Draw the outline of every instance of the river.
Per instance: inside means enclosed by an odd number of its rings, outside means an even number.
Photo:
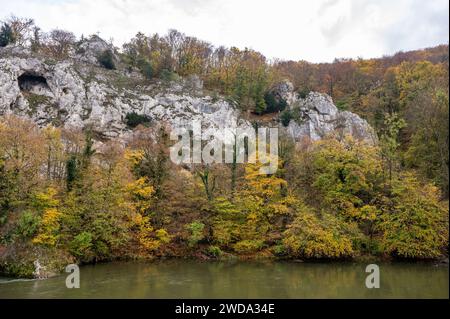
[[[80,267],[80,289],[68,289],[65,285],[66,274],[44,280],[23,280],[0,278],[0,298],[445,298],[449,297],[448,265],[436,265],[428,263],[380,263],[380,289],[368,289],[365,285],[365,279],[368,274],[365,271],[366,263],[316,263],[239,261],[215,262],[205,262],[178,259],[149,262],[114,262]]]

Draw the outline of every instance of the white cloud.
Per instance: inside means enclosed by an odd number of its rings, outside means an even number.
[[[72,31],[78,35],[87,35],[99,32],[101,36],[107,39],[112,37],[118,46],[140,31],[148,34],[156,32],[164,34],[168,29],[173,28],[217,45],[249,47],[259,51],[269,57],[298,60],[302,59],[314,62],[330,61],[337,57],[375,57],[400,51],[426,47],[448,42],[449,34],[448,0],[423,1],[415,0],[335,0],[313,1],[283,0],[104,0],[36,0],[32,1],[20,0],[0,0],[0,19],[5,19],[10,13],[23,17],[33,17],[42,29],[62,28]]]

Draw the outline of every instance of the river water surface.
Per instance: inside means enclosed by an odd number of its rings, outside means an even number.
[[[46,280],[14,280],[0,277],[0,298],[449,298],[448,265],[439,265],[415,263],[380,263],[380,289],[367,289],[365,285],[365,271],[366,263],[307,263],[285,262],[205,262],[190,260],[163,260],[152,262],[114,262],[80,267],[80,289],[68,289],[65,284],[66,274]]]

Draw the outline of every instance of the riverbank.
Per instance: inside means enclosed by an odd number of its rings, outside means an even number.
[[[398,259],[385,255],[376,256],[372,255],[358,255],[351,258],[323,258],[319,259],[311,258],[294,258],[287,256],[273,254],[273,250],[267,249],[250,254],[237,254],[225,251],[212,251],[208,245],[201,245],[195,250],[183,248],[171,249],[157,255],[141,254],[130,252],[124,255],[111,258],[81,262],[64,250],[52,248],[32,247],[25,245],[10,247],[3,247],[0,251],[0,275],[15,278],[38,279],[52,278],[57,276],[64,272],[66,266],[73,263],[83,266],[119,262],[144,262],[168,260],[210,261],[233,262],[253,262],[258,261],[281,262],[304,263],[332,263],[339,262],[364,263],[385,263],[389,262],[408,263],[423,263],[433,265],[449,263],[448,258],[444,256],[436,259]]]

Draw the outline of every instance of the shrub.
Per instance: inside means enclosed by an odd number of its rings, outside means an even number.
[[[155,233],[156,237],[161,243],[166,244],[170,242],[171,238],[171,237],[168,232],[164,229],[157,229]]]
[[[153,69],[151,64],[148,60],[144,59],[139,59],[138,63],[138,67],[140,71],[145,78],[150,79],[153,77]]]
[[[277,256],[283,256],[287,254],[286,247],[284,245],[281,244],[273,246],[271,250],[272,250],[273,254]]]
[[[302,99],[304,99],[308,96],[309,92],[309,91],[305,89],[298,92],[298,97]]]
[[[22,213],[22,214],[19,218],[17,223],[16,230],[16,235],[17,235],[21,238],[25,239],[33,237],[36,233],[39,227],[40,222],[40,218],[37,215],[30,211],[26,211]]]
[[[15,43],[16,39],[15,38],[14,33],[10,25],[5,23],[6,24],[3,24],[0,30],[0,47],[4,47],[10,44]]]
[[[437,188],[431,184],[422,185],[412,173],[404,173],[399,180],[394,183],[392,191],[393,198],[391,203],[385,207],[381,222],[378,228],[383,231],[383,236],[381,240],[381,245],[384,251],[393,256],[403,258],[414,258],[423,259],[436,258],[443,255],[448,246],[448,211],[439,205],[439,200],[440,194]]]
[[[351,257],[354,252],[352,246],[352,242],[339,227],[339,221],[334,218],[330,215],[325,215],[321,220],[312,212],[310,212],[308,207],[302,205],[296,217],[284,233],[283,243],[291,257],[299,258],[340,258]]]
[[[114,57],[112,51],[110,50],[105,50],[100,55],[99,54],[98,61],[104,68],[112,70],[117,68],[116,67],[114,61]]]
[[[33,239],[33,243],[35,244],[52,247],[56,245],[60,236],[59,229],[60,231],[60,221],[61,213],[55,208],[49,208],[44,211],[40,225],[38,235]]]
[[[287,104],[287,102],[283,99],[277,99],[272,92],[268,92],[264,94],[264,99],[266,106],[264,113],[268,113],[282,111],[286,108]]]
[[[163,69],[161,72],[161,79],[168,82],[173,81],[178,81],[180,80],[180,76],[176,73],[167,69]]]
[[[135,113],[136,112],[130,112],[132,113],[127,113],[125,119],[126,124],[131,128],[135,128],[139,125],[149,126],[147,125],[150,124],[151,120],[147,115],[143,115]]]
[[[262,249],[265,243],[261,240],[244,240],[237,242],[234,246],[234,250],[238,253],[244,253],[242,254],[256,252]]]
[[[338,109],[342,111],[347,110],[349,107],[347,101],[343,100],[337,100],[335,104]]]
[[[195,221],[191,223],[186,225],[185,227],[190,233],[190,235],[188,239],[188,243],[190,247],[192,247],[196,245],[200,240],[204,239],[204,235],[203,231],[205,226],[202,222]]]
[[[292,119],[293,117],[292,112],[291,114],[290,110],[285,110],[285,111],[281,113],[280,118],[281,122],[284,127],[287,127]]]
[[[222,251],[221,251],[220,247],[216,246],[210,246],[208,249],[208,254],[213,257],[217,258],[221,256],[222,255]]]
[[[92,234],[88,232],[83,232],[74,237],[74,239],[70,242],[69,247],[70,253],[77,257],[84,260],[89,258],[91,254],[92,240]]]

